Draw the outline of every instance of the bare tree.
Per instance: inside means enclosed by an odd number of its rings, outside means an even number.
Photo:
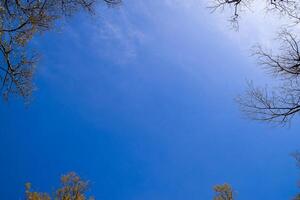
[[[282,31],[279,36],[281,41],[281,47],[278,54],[274,54],[270,51],[265,51],[261,46],[257,47],[255,52],[254,52],[258,59],[258,63],[271,74],[274,78],[278,80],[279,85],[271,90],[266,87],[264,88],[254,87],[252,82],[248,84],[248,88],[245,94],[237,98],[237,99],[242,111],[246,113],[250,118],[261,121],[274,122],[285,124],[289,122],[300,110],[300,55],[299,42],[296,37],[287,31]]]
[[[300,1],[296,0],[265,0],[265,8],[266,12],[274,12],[282,16],[286,16],[290,18],[292,23],[296,23],[296,24],[300,22]],[[209,7],[212,11],[213,12],[217,10],[221,10],[222,11],[225,9],[230,9],[232,12],[230,19],[230,21],[235,21],[236,23],[240,16],[240,12],[243,11],[251,10],[251,7],[254,2],[258,2],[262,0],[211,0],[211,3]]]
[[[223,10],[228,8],[232,10],[232,14],[229,19],[229,20],[232,24],[234,28],[238,28],[238,23],[239,14],[242,9],[242,8],[250,6],[248,0],[213,0],[210,6],[209,7],[213,13],[214,12],[218,10],[224,11]]]
[[[289,123],[294,116],[300,112],[300,84],[299,80],[300,74],[300,51],[299,46],[300,44],[296,34],[292,33],[291,29],[288,29],[284,26],[278,35],[279,48],[274,51],[266,50],[260,46],[254,47],[254,54],[258,60],[258,64],[262,66],[274,79],[278,81],[278,86],[270,89],[270,87],[256,87],[250,82],[244,95],[240,95],[237,99],[241,109],[246,115],[252,119],[262,121],[279,123],[283,125]],[[265,6],[266,12],[271,12],[279,17],[284,16],[291,21],[288,26],[297,26],[300,21],[300,1],[294,0],[267,0]],[[257,0],[215,0],[210,8],[214,11],[220,9],[233,8],[233,12],[230,18],[231,22],[238,24],[241,10],[251,9],[251,4]]]
[[[0,3],[0,80],[0,86],[1,92],[5,99],[8,99],[9,95],[13,94],[23,97],[25,101],[29,100],[34,89],[32,81],[35,66],[38,60],[38,55],[31,50],[28,45],[32,38],[36,35],[52,29],[54,25],[54,22],[64,17],[69,17],[78,11],[83,10],[93,15],[96,0],[1,0]],[[109,5],[114,5],[120,3],[122,0],[100,0]]]

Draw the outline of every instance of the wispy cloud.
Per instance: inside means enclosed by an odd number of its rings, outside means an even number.
[[[128,14],[125,10],[120,8],[121,9],[114,10],[114,14],[106,15],[110,17],[106,17],[103,15],[100,23],[91,25],[90,27],[92,34],[91,42],[93,46],[101,46],[102,48],[96,50],[98,54],[110,59],[117,63],[125,63],[129,62],[133,60],[137,57],[138,53],[138,45],[142,44],[146,37],[145,33],[131,21]]]
[[[239,30],[237,31],[232,30],[229,22],[230,14],[226,9],[224,12],[216,12],[211,14],[209,8],[208,10],[209,3],[197,0],[164,0],[161,5],[187,13],[191,17],[199,21],[203,24],[215,29],[225,36],[229,41],[235,43],[241,48],[246,51],[253,45],[259,43],[267,47],[272,47],[274,44],[274,39],[280,29],[281,25],[286,23],[287,19],[276,17],[271,13],[266,14],[264,7],[266,2],[262,1],[254,1],[249,9],[245,8],[240,15],[239,26]],[[129,14],[126,5],[122,5],[119,9],[112,9],[108,15],[102,12],[101,17],[101,22],[97,25],[90,27],[93,34],[92,41],[92,45],[97,46],[101,43],[101,48],[96,51],[101,55],[112,58],[115,62],[122,63],[130,62],[136,58],[138,54],[138,46],[143,43],[143,41],[147,39],[146,34],[143,30],[132,22],[132,13]],[[154,11],[150,11],[144,3],[136,3],[134,10],[141,10],[146,17],[151,17]]]

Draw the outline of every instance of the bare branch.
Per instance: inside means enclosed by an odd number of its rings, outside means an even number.
[[[246,113],[246,116],[254,120],[270,122],[275,122],[284,125],[290,122],[290,121],[300,110],[300,85],[298,80],[288,80],[283,84],[279,87],[275,89],[270,91],[267,87],[263,88],[254,87],[252,83],[248,83],[248,88],[245,94],[237,98],[237,101],[240,106],[242,112]]]
[[[276,56],[270,51],[266,51],[260,46],[257,47],[254,52],[258,59],[258,63],[274,75],[284,78],[291,78],[289,79],[297,78],[300,74],[300,56],[299,41],[295,35],[286,30],[280,32],[279,36],[280,46],[279,52]]]
[[[50,30],[54,25],[55,21],[63,17],[67,17],[71,16],[80,10],[84,10],[89,13],[93,14],[96,0],[32,0],[28,1],[14,0],[0,0],[0,89],[5,99],[7,99],[11,95],[21,96],[27,103],[30,98],[34,87],[32,82],[35,66],[37,63],[37,57],[28,47],[29,41],[37,34]],[[121,2],[121,0],[100,0],[109,5],[115,5]]]

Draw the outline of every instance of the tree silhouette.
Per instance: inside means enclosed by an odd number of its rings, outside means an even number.
[[[12,0],[1,0],[0,3],[0,89],[3,96],[6,100],[11,94],[21,96],[25,101],[29,100],[34,89],[32,81],[34,70],[38,60],[38,55],[31,50],[28,45],[32,38],[38,34],[51,30],[54,26],[56,21],[65,17],[69,17],[82,10],[92,14],[94,13],[94,8],[97,1],[93,0]],[[119,4],[122,0],[100,0],[109,5]]]
[[[249,84],[245,94],[239,96],[237,99],[241,109],[249,118],[260,121],[273,122],[285,125],[290,123],[294,116],[300,112],[300,57],[299,40],[297,36],[293,31],[296,28],[300,21],[300,1],[278,0],[266,1],[265,8],[266,12],[270,12],[276,17],[286,17],[290,23],[283,25],[278,34],[279,48],[274,51],[270,50],[266,50],[261,46],[257,46],[254,50],[253,54],[257,57],[259,65],[261,65],[276,81],[277,79],[278,86],[272,88],[266,87],[256,87],[251,81]],[[256,0],[213,0],[210,7],[213,11],[227,9],[233,10],[230,19],[234,26],[238,25],[238,20],[241,14],[241,11],[249,9],[249,8],[253,2],[259,2]]]

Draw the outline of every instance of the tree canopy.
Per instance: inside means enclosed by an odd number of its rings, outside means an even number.
[[[21,96],[25,101],[29,100],[34,89],[32,81],[34,70],[38,60],[39,55],[29,48],[29,42],[38,34],[51,30],[54,26],[56,21],[65,17],[69,17],[81,10],[93,14],[96,2],[96,0],[16,0],[1,0],[0,3],[0,89],[2,94],[5,99],[8,99],[10,95],[14,95]],[[121,0],[99,0],[104,2],[108,5],[120,4]]]
[[[81,179],[76,173],[72,172],[69,173],[61,177],[61,184],[60,188],[58,188],[54,194],[54,196],[49,195],[48,193],[44,193],[32,191],[31,183],[26,183],[25,186],[25,200],[92,200],[95,198],[91,197],[87,197],[88,182]]]
[[[225,184],[213,186],[215,187],[213,188],[215,193],[215,195],[213,199],[214,200],[233,200],[234,198],[233,192],[234,193],[232,188],[229,184],[225,183]]]

